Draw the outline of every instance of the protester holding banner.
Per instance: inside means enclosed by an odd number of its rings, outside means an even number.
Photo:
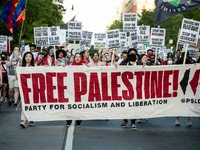
[[[66,54],[65,50],[60,49],[56,51],[56,56],[57,60],[56,58],[56,64],[57,66],[61,66],[65,67],[67,64],[66,65],[66,60],[65,56],[66,58]]]
[[[31,52],[26,52],[24,55],[23,59],[22,57],[22,67],[34,67],[35,65],[34,61],[34,57],[32,53]],[[26,123],[27,119],[22,109],[21,116],[21,121],[20,125],[22,128],[26,128]],[[14,66],[15,76],[18,81],[18,79],[16,71],[16,67],[18,66]],[[33,127],[34,126],[33,121],[30,121],[29,124],[30,127]]]
[[[90,54],[88,50],[84,50],[86,51],[81,52],[82,57],[84,62],[84,64],[89,64],[91,62],[90,58]]]
[[[15,109],[17,107],[17,103],[19,96],[19,88],[18,81],[16,79],[14,70],[14,66],[19,66],[21,62],[21,57],[19,51],[20,51],[20,47],[19,46],[15,46],[14,49],[13,54],[7,59],[6,64],[6,68],[9,68],[9,73],[8,77],[9,85],[9,106],[12,106],[13,100],[12,101],[13,95],[13,89],[15,93],[14,96],[14,105]]]
[[[46,47],[45,46],[42,50],[42,55],[37,56],[35,60],[37,66],[54,66],[55,65],[55,61],[54,58],[52,58],[49,54],[49,49]]]
[[[136,58],[137,51],[136,50],[131,48],[130,50],[129,48],[128,55],[128,56],[125,60],[120,63],[120,65],[132,66],[136,66],[137,65]],[[137,131],[137,128],[135,124],[136,119],[131,119],[131,128],[133,131]],[[127,125],[128,121],[127,119],[124,119],[121,125],[121,127],[125,127]]]
[[[119,64],[122,65],[127,65],[128,67],[129,63],[131,65],[136,65],[136,60],[137,50],[133,48],[130,48],[128,52],[128,57]],[[130,55],[133,54],[135,55]],[[132,61],[133,60],[135,61]]]
[[[104,66],[109,66],[110,65],[107,61],[107,57],[108,56],[105,55],[101,56],[101,57],[100,61],[104,63]]]
[[[70,65],[75,66],[79,66],[84,65],[84,63],[82,59],[82,55],[80,53],[76,53],[74,56],[73,61],[74,62]],[[72,120],[66,120],[66,127],[70,126],[72,122]],[[76,122],[76,126],[79,127],[82,121],[83,120],[77,120]]]
[[[92,58],[93,62],[92,60],[89,64],[85,64],[89,67],[96,66],[104,66],[104,62],[101,62],[99,59],[99,53],[96,52],[92,54]]]
[[[3,88],[3,98],[2,102],[4,103],[7,101],[5,99],[7,92],[8,79],[6,65],[7,54],[4,52],[1,54],[1,63],[2,77],[3,81],[2,79],[3,87],[2,89],[1,87],[0,94],[0,98],[1,96],[1,91]]]

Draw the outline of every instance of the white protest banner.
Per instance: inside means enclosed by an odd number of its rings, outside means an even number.
[[[179,38],[179,43],[187,44],[196,46],[198,41],[199,31],[200,26],[200,22],[197,21],[184,18],[183,17],[182,25]]]
[[[137,30],[138,40],[138,44],[149,44],[150,42],[149,43],[150,39],[150,26],[137,26]]]
[[[134,32],[132,31],[137,30],[137,13],[124,13],[123,16],[123,32]]]
[[[60,29],[60,46],[67,46],[66,43],[66,29]]]
[[[138,44],[138,40],[137,31],[135,30],[134,32],[130,32],[131,38],[131,48],[133,48],[137,49]]]
[[[21,51],[24,52],[25,50],[25,41],[23,39],[21,42]]]
[[[199,84],[200,68],[200,64],[194,65],[179,65],[150,67],[134,66],[135,67],[120,66],[116,69],[114,66],[102,67],[71,66],[67,67],[17,67],[17,73],[23,111],[28,120],[35,121],[69,120],[120,119],[130,119],[164,117],[174,117],[179,116],[196,117],[200,117],[200,88]]]
[[[94,36],[94,48],[95,50],[99,50],[99,46],[103,47],[102,48],[102,49],[106,49],[107,48],[106,37],[106,33],[95,33]]]
[[[117,30],[109,30],[106,32],[106,36],[108,44],[108,48],[112,49],[113,48],[119,48],[120,46],[120,33],[119,29],[115,29]]]
[[[91,46],[91,44],[93,33],[94,32],[82,31],[82,40],[80,42],[80,46],[84,46],[83,45],[86,47],[90,48]]]
[[[45,46],[49,46],[49,28],[47,27],[35,27],[34,30],[34,40],[37,47]]]
[[[51,27],[47,28],[49,29],[49,45],[53,46],[56,45],[60,45],[60,27],[58,26],[54,26],[56,27]]]
[[[80,53],[86,50],[86,48],[83,44],[83,46],[78,46],[80,47],[76,48],[76,51],[74,52],[79,53]]]
[[[7,51],[7,36],[0,36],[0,51],[8,52]]]
[[[165,46],[165,35],[166,29],[160,28],[151,28],[151,40],[150,45],[153,46],[157,47],[161,47]]]
[[[68,39],[71,40],[80,41],[82,38],[82,22],[70,21],[68,23]]]

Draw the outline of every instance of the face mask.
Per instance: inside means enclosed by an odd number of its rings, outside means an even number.
[[[172,65],[172,61],[171,60],[167,62],[169,64],[167,65]]]
[[[160,62],[157,62],[158,65],[160,65]]]
[[[5,59],[6,61],[6,57],[1,57],[3,62]]]

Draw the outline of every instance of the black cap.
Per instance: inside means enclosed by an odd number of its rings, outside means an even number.
[[[152,49],[148,49],[147,52],[148,53],[150,51],[152,51],[153,54],[153,50]]]

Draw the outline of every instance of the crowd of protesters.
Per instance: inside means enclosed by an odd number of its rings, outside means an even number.
[[[22,52],[21,54],[19,46],[15,46],[13,50],[12,54],[1,52],[0,85],[1,93],[0,91],[1,104],[7,104],[11,107],[17,108],[20,101],[19,85],[17,80],[16,69],[17,66],[27,67],[40,66],[58,66],[65,67],[70,65],[74,66],[75,65],[84,65],[88,67],[99,66],[114,66],[116,67],[120,65],[131,66],[142,65],[143,67],[148,66],[166,65],[183,64],[184,60],[184,52],[181,54],[180,50],[177,50],[174,55],[172,53],[168,53],[167,60],[163,60],[163,58],[156,57],[153,51],[154,50],[149,49],[146,54],[139,55],[136,49],[131,48],[127,51],[123,51],[121,55],[119,56],[112,53],[105,53],[101,50],[92,54],[90,54],[88,50],[86,50],[80,53],[74,53],[74,51],[69,51],[63,48],[63,49],[57,46],[55,48],[55,53],[53,48],[48,47],[44,47],[40,50],[37,49],[35,44],[29,44],[30,50]],[[187,53],[186,64],[200,63],[200,59],[197,54],[198,49],[195,49],[196,55],[195,61],[193,58],[189,57],[189,53]],[[21,121],[20,126],[25,128],[27,120],[22,110],[21,117]],[[131,121],[131,126],[132,130],[137,131],[136,123],[136,119],[132,118]],[[125,127],[129,121],[126,119],[124,119],[120,127]],[[187,125],[191,127],[192,123],[189,117],[186,120]],[[176,126],[180,126],[179,116],[177,117],[175,123]],[[72,121],[71,120],[67,120],[66,126],[70,126]],[[34,126],[33,121],[29,121],[29,126]],[[81,120],[76,121],[77,126],[80,126]],[[142,119],[138,119],[137,122],[140,123],[142,122]],[[147,121],[149,119],[143,119]],[[156,58],[158,59],[155,61]]]

